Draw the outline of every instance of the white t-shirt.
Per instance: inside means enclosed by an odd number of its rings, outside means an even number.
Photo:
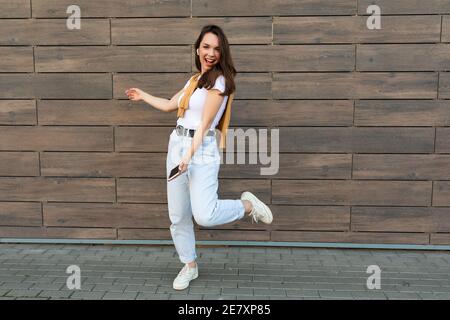
[[[204,88],[197,88],[190,97],[188,109],[184,113],[183,117],[179,117],[177,121],[177,125],[181,125],[186,128],[191,129],[197,129],[200,124],[204,107],[206,100],[208,90]],[[221,105],[211,125],[210,129],[214,130],[219,122],[225,109],[228,98],[228,96],[225,96]],[[225,90],[225,79],[223,75],[220,75],[216,80],[213,88],[217,89],[223,93]],[[184,94],[179,95],[178,104],[179,105],[181,98]],[[189,79],[184,87],[187,88],[189,83]]]

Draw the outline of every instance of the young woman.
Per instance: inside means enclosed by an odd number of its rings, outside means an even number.
[[[173,288],[177,290],[187,289],[190,281],[198,277],[198,267],[196,263],[195,237],[192,216],[199,225],[207,227],[225,224],[243,218],[247,212],[256,222],[261,221],[270,225],[273,218],[270,208],[250,192],[243,192],[240,199],[218,200],[218,174],[220,166],[220,157],[216,137],[216,126],[225,130],[221,134],[220,147],[223,147],[231,110],[231,103],[235,88],[234,77],[236,73],[231,56],[228,41],[221,28],[215,25],[208,25],[203,27],[195,43],[195,63],[199,72],[190,78],[184,87],[169,100],[155,97],[136,88],[125,90],[129,99],[134,101],[143,100],[154,107],[165,112],[178,111],[177,125],[170,135],[166,164],[167,178],[171,170],[178,165],[182,174],[167,183],[167,195],[169,216],[171,223],[170,230],[180,261],[185,264],[173,283]]]

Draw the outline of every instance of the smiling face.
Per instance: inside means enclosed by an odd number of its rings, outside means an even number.
[[[214,34],[209,32],[205,34],[202,40],[198,49],[200,63],[201,63],[202,74],[210,69],[220,61],[221,51],[220,53],[219,38]]]

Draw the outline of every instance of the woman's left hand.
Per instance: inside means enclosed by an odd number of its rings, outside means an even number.
[[[180,165],[179,163],[179,168],[181,172],[182,173],[186,171],[187,171],[188,165],[191,159],[192,158],[187,155],[185,155],[181,160]]]

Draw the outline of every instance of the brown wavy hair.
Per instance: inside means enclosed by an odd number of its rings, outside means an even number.
[[[205,34],[210,32],[216,35],[219,39],[220,59],[218,63],[214,65],[214,67],[205,72],[200,78],[198,82],[198,87],[201,88],[205,87],[208,90],[213,87],[217,78],[221,75],[223,75],[225,79],[225,92],[220,94],[222,96],[226,96],[236,91],[234,79],[237,72],[234,66],[232,59],[228,41],[223,31],[219,26],[211,24],[203,27],[195,43],[194,53],[198,49]],[[195,54],[195,64],[200,73],[201,71],[200,55]]]

